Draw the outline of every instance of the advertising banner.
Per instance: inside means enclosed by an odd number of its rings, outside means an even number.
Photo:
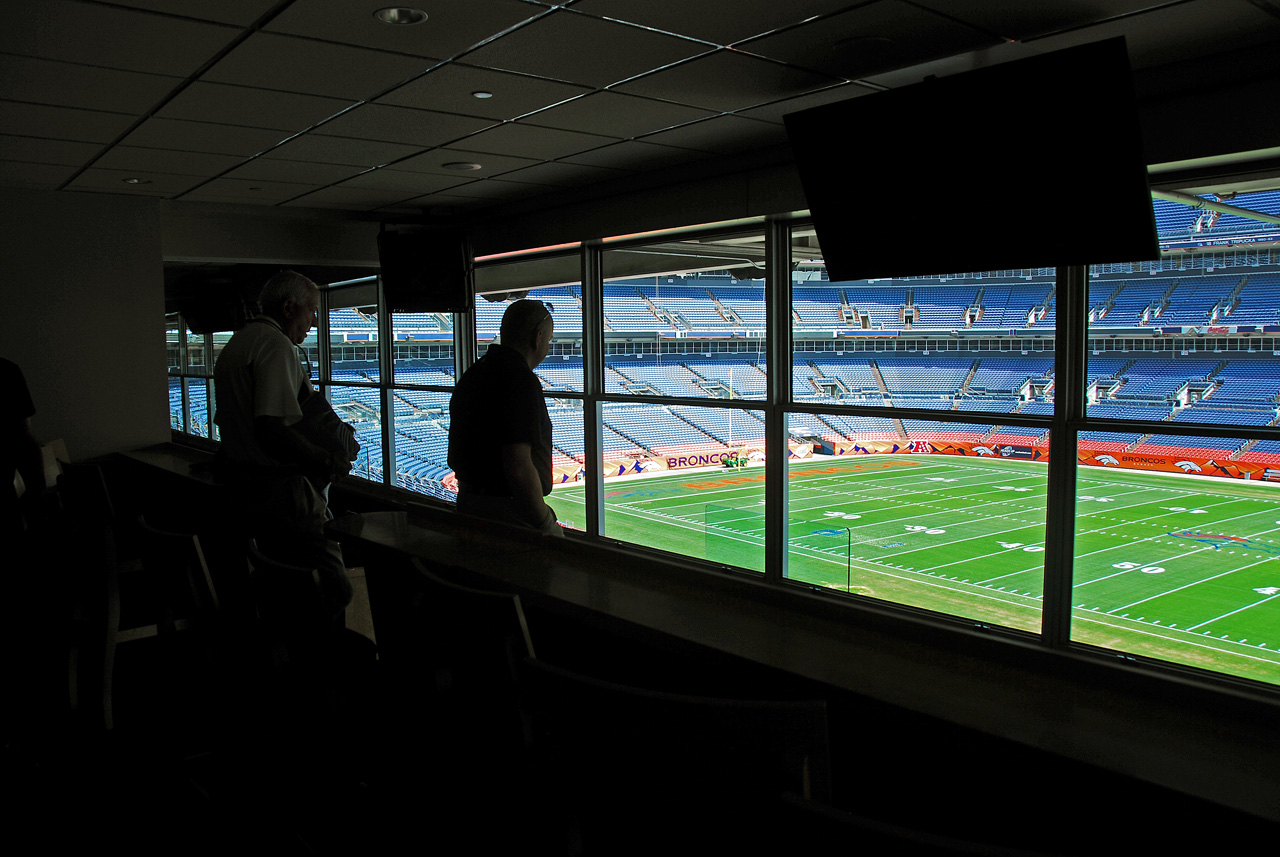
[[[933,441],[927,440],[891,441],[867,441],[847,443],[833,443],[834,455],[902,454],[939,454],[965,456],[1005,458],[1047,462],[1049,451],[1047,447],[1007,444],[987,444],[971,442]]]
[[[1078,462],[1085,465],[1173,473],[1181,473],[1239,479],[1261,479],[1276,481],[1272,471],[1263,462],[1221,461],[1193,456],[1184,457],[1167,455],[1120,452],[1109,452],[1080,449],[1078,453]]]

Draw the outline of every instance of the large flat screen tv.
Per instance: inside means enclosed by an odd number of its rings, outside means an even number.
[[[427,232],[396,232],[384,230],[377,237],[384,298],[389,310],[403,312],[470,312],[473,306],[474,298],[471,274],[473,259],[469,241],[464,233],[451,230]]]
[[[1128,57],[1123,38],[1115,38],[789,114],[784,120],[830,279],[837,281],[1155,259],[1158,243]]]

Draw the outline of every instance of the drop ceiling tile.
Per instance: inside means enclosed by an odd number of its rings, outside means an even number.
[[[303,130],[352,106],[355,101],[199,81],[195,81],[159,110],[156,115],[165,118],[192,120],[291,131]]]
[[[465,56],[468,63],[551,78],[596,87],[603,87],[647,71],[700,54],[709,49],[707,45],[644,29],[557,9],[551,14],[502,37]]]
[[[202,80],[352,100],[365,100],[424,71],[433,64],[431,60],[269,33],[260,32],[251,36],[202,76]]]
[[[942,58],[865,77],[859,82],[878,89],[894,89],[921,82],[928,76],[943,77],[1040,55],[1043,51],[1023,42],[1010,42],[998,45],[989,49]]]
[[[375,19],[374,12],[391,5],[385,0],[296,0],[266,26],[266,30],[426,57],[451,57],[510,27],[542,13],[544,8],[517,0],[417,0],[411,5],[426,12],[428,19],[419,25],[387,25]]]
[[[181,0],[180,4],[172,0],[113,0],[114,4],[159,12],[169,13],[191,18],[241,26],[248,26],[256,21],[278,4],[278,0]]]
[[[489,200],[481,198],[467,198],[456,196],[446,196],[442,194],[434,194],[408,200],[396,206],[388,206],[375,211],[396,212],[415,205],[414,213],[439,214],[443,215],[457,212],[481,210],[494,204]]]
[[[0,98],[24,102],[93,109],[140,115],[148,111],[183,82],[181,78],[110,69],[0,53]]]
[[[138,120],[136,116],[99,111],[14,102],[0,102],[0,133],[63,140],[104,143],[112,142]]]
[[[0,135],[0,160],[26,162],[43,164],[80,166],[96,156],[102,149],[101,144],[69,141],[52,140],[20,136]]]
[[[742,50],[840,78],[854,79],[939,58],[995,46],[1003,42],[999,37],[900,0],[882,0],[780,33],[750,40],[738,46]]]
[[[272,158],[323,163],[373,167],[397,161],[420,152],[422,147],[387,142],[362,140],[318,134],[313,132],[296,137],[269,152]]]
[[[533,126],[520,123],[508,123],[482,132],[466,139],[465,146],[475,151],[535,158],[545,160],[556,159],[613,142],[615,138]]]
[[[450,148],[438,148],[395,163],[395,169],[451,176],[465,176],[472,179],[490,177],[539,163],[536,159],[477,152]],[[451,163],[468,163],[479,164],[481,168],[476,170],[461,171],[444,166]]]
[[[709,117],[714,114],[707,110],[610,91],[601,91],[579,98],[527,117],[524,121],[539,126],[628,138]]]
[[[687,149],[645,141],[634,140],[616,143],[608,146],[567,157],[563,161],[595,166],[642,171],[666,167],[681,163],[687,163],[708,158],[709,154],[704,151]]]
[[[644,137],[644,141],[723,154],[728,154],[787,143],[785,127],[773,123],[756,120],[734,115],[716,117]]]
[[[440,145],[469,135],[495,124],[494,120],[453,114],[376,104],[365,104],[327,122],[319,130],[328,135],[416,145],[421,148]]]
[[[1057,0],[1051,3],[993,3],[988,0],[915,0],[916,4],[1011,40],[1024,40],[1124,15],[1156,5],[1149,0]]]
[[[615,89],[623,92],[687,104],[719,112],[734,111],[827,87],[838,81],[832,78],[733,51],[720,51],[620,85]]]
[[[630,171],[556,161],[542,163],[522,169],[507,173],[502,177],[506,180],[551,186],[579,186],[631,175]]]
[[[624,21],[725,45],[800,22],[814,16],[835,12],[869,0],[791,0],[767,3],[745,3],[740,0],[590,0],[579,0],[572,6],[575,11]]]
[[[333,207],[366,210],[402,202],[415,194],[363,188],[337,187],[328,187],[319,189],[286,203],[287,206],[306,207]]]
[[[37,9],[27,14],[6,14],[4,24],[0,29],[0,52],[149,73],[184,77],[194,72],[241,35],[238,28],[104,5],[63,0],[41,0]]]
[[[202,177],[186,175],[175,175],[153,171],[120,170],[92,167],[85,170],[68,185],[68,189],[96,189],[119,193],[138,193],[146,195],[174,195],[179,194],[206,180]],[[139,178],[146,180],[144,184],[127,184],[124,179]]]
[[[39,189],[56,189],[69,179],[78,168],[61,165],[0,160],[0,184],[11,186]]]
[[[1149,11],[1111,22],[1078,29],[1061,35],[1033,40],[1032,45],[1038,51],[1051,51],[1121,35],[1125,36],[1131,64],[1134,69],[1145,69],[1189,58],[1244,49],[1280,40],[1280,11],[1274,3],[1267,7],[1245,0],[1192,0],[1183,4],[1154,7]]]
[[[794,98],[782,100],[741,111],[734,115],[781,124],[785,115],[807,109],[875,93],[879,90],[853,83],[847,83]]]
[[[449,176],[405,171],[388,168],[384,168],[361,174],[341,183],[341,187],[366,189],[370,190],[403,192],[403,198],[435,192],[467,183],[474,178],[473,174],[456,174]]]
[[[330,164],[262,157],[258,157],[239,166],[227,173],[227,177],[252,180],[261,180],[322,186],[345,180],[363,171],[366,167],[348,165]]]
[[[485,179],[443,191],[433,195],[434,198],[461,198],[492,201],[512,200],[536,196],[547,193],[547,188],[542,185],[515,182],[498,179]]]
[[[231,155],[250,156],[267,150],[288,136],[288,132],[266,129],[249,128],[155,117],[147,119],[122,142],[126,145]]]
[[[93,164],[97,167],[136,171],[151,170],[178,175],[209,177],[217,175],[244,161],[242,157],[234,155],[204,153],[126,146],[114,146]]]
[[[460,63],[452,63],[439,67],[378,99],[380,103],[478,116],[494,119],[512,119],[591,91],[590,87],[568,84],[530,76],[473,67]],[[493,97],[479,99],[471,94],[478,91],[489,92]]]
[[[184,194],[181,198],[188,201],[227,201],[248,202],[260,204],[278,204],[316,189],[315,185],[221,177],[212,179],[188,193]]]

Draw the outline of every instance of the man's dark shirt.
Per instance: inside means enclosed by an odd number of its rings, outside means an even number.
[[[544,496],[550,493],[552,485],[552,428],[540,382],[519,352],[496,343],[464,375],[457,385],[451,399],[448,462],[457,476],[461,491],[496,497],[512,496],[513,492],[502,466],[501,447],[506,444],[529,443],[533,461],[541,482]]]

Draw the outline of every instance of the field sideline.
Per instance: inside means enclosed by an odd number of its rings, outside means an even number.
[[[1081,642],[1280,684],[1280,495],[1280,485],[1087,467],[1079,470],[1072,637]],[[1034,632],[1040,631],[1047,469],[1041,463],[936,455],[823,458],[790,464],[788,577],[820,586]],[[687,472],[605,483],[607,536],[754,570],[763,571],[763,469]],[[582,487],[558,488],[551,499],[563,522],[580,525],[584,519]]]

